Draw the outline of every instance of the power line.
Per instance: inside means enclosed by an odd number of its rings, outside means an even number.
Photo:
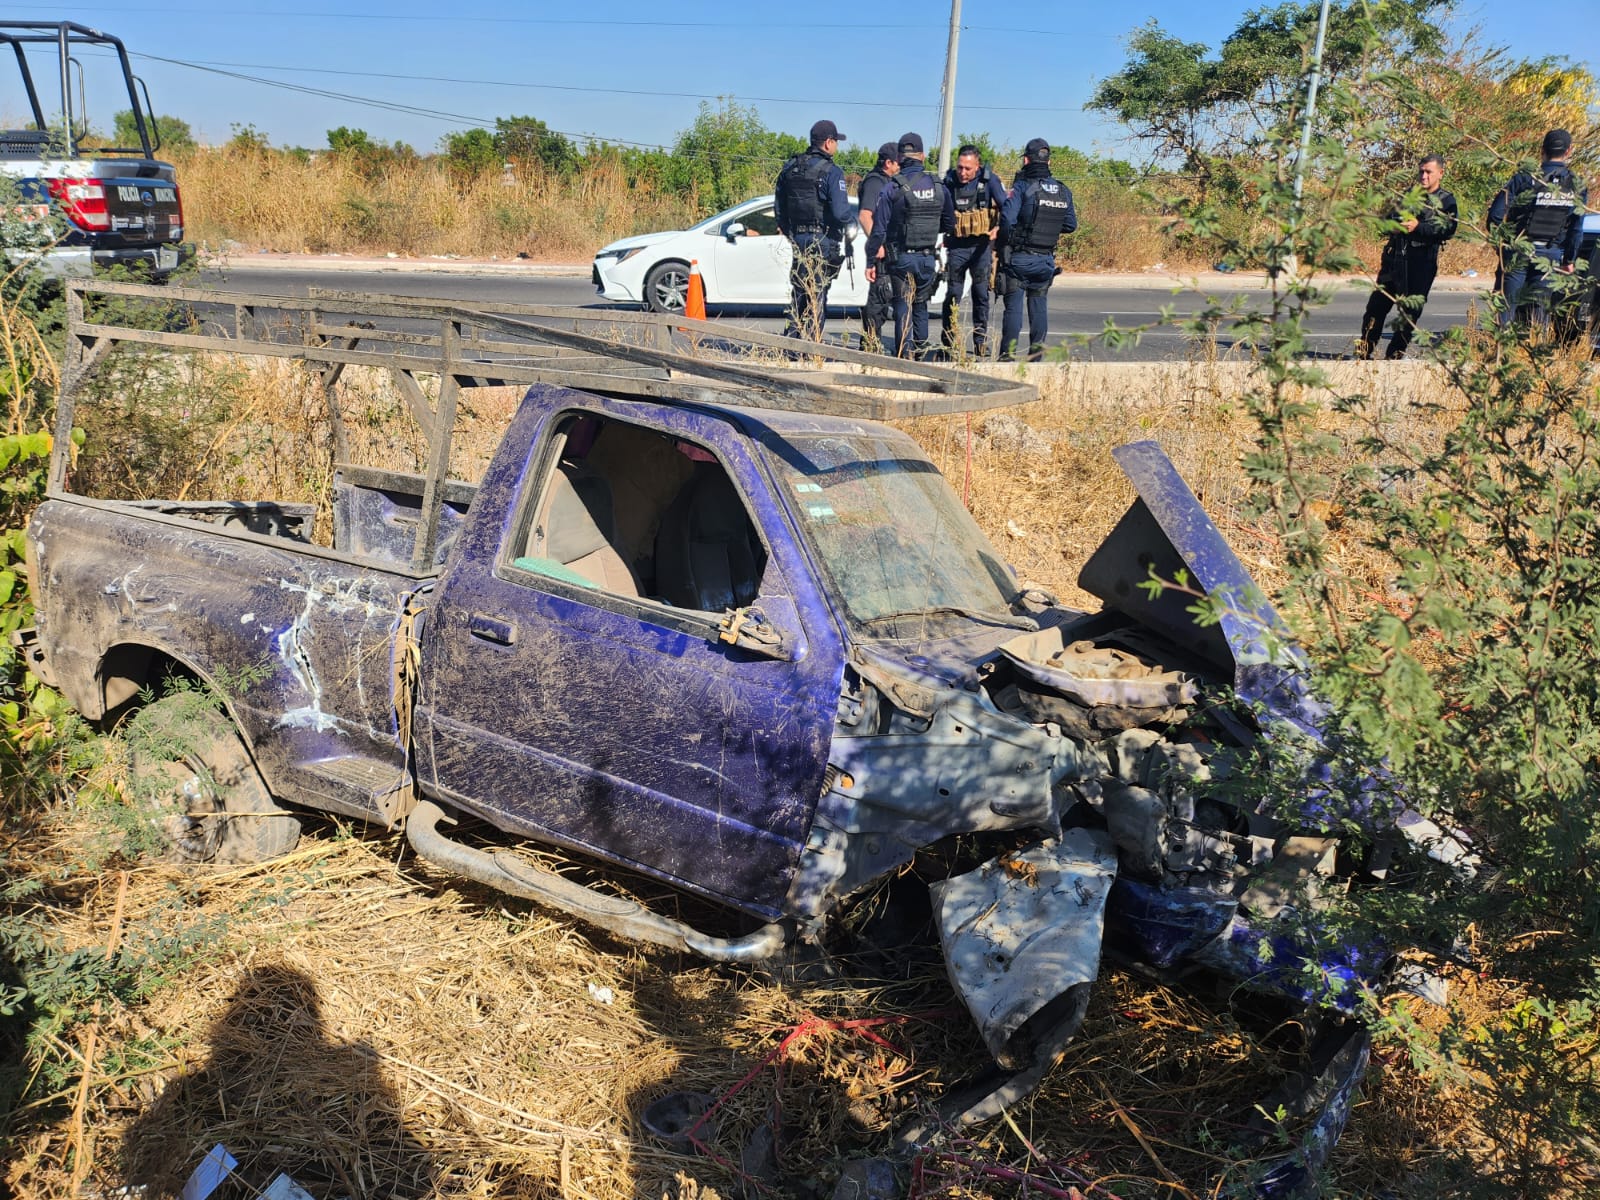
[[[609,95],[712,100],[727,98],[753,102],[803,105],[815,107],[868,107],[898,109],[920,109],[930,107],[933,101],[911,102],[798,98],[724,93],[707,93],[595,87],[578,85],[424,75],[211,60],[196,60],[186,65],[251,70],[266,70],[294,73],[441,83],[514,89],[547,90]],[[1076,111],[1068,106],[1032,107],[962,105],[963,111],[1022,113],[1062,113]],[[173,61],[156,56],[130,52],[134,57]]]
[[[436,120],[463,128],[484,128],[496,124],[496,118],[486,118],[308,86],[287,81],[264,78],[212,65],[145,53],[129,52],[133,57],[301,94]],[[726,162],[773,166],[782,162],[785,156],[780,153],[769,155],[731,154],[716,156],[702,153],[680,152],[661,144],[546,128],[548,132],[576,142],[599,143],[636,149],[656,151],[705,160],[718,158]],[[1080,182],[1096,177],[1082,176],[1063,181]],[[375,73],[352,73],[394,77]],[[409,80],[417,77],[398,76]]]
[[[487,24],[549,26],[645,27],[700,29],[727,29],[727,21],[681,21],[483,16],[341,12],[322,10],[265,10],[231,9],[225,14],[230,17],[301,18],[394,22],[439,22],[453,24]],[[219,16],[217,8],[173,7],[166,6],[138,7],[67,5],[24,5],[29,10],[66,11],[205,16]],[[884,23],[862,23],[851,17],[840,17],[837,22],[841,28],[895,31],[932,29],[931,25]],[[747,20],[744,27],[753,27]],[[774,21],[773,28],[782,23]]]
[[[701,29],[727,29],[727,21],[679,21],[583,18],[521,17],[348,12],[232,9],[226,14],[231,17],[306,18],[360,21],[547,26],[633,27]],[[210,16],[219,16],[216,8],[164,6],[22,5],[23,10]],[[832,18],[809,17],[813,24],[856,30],[940,32],[944,22],[916,23],[872,23],[859,21],[853,13]],[[1018,28],[963,24],[962,29],[981,32],[1059,37],[1113,37],[1121,35],[1086,35],[1080,30]],[[766,28],[785,28],[783,20],[768,21]],[[758,27],[746,18],[742,18],[744,29]]]
[[[275,88],[371,107],[425,117],[470,128],[482,128],[496,123],[496,118],[481,118],[344,93],[249,75],[215,66],[151,54],[130,52],[131,56]],[[719,157],[722,161],[772,165],[785,161],[782,154],[765,155],[731,154],[716,156],[700,153],[676,151],[661,144],[550,129],[546,127],[547,132],[575,141],[658,151],[680,157],[707,159]],[[1190,178],[1182,174],[1169,172],[1148,172],[1137,177],[1141,180]],[[1100,175],[1058,176],[1069,184],[1104,180]]]
[[[209,65],[157,55],[137,53],[131,56],[274,88],[437,120],[467,128],[492,126],[497,119],[472,116],[312,87],[286,81],[269,79]],[[783,162],[783,154],[765,155],[733,154],[718,156],[675,151],[661,144],[550,129],[546,128],[548,132],[573,140],[670,153],[678,156],[705,159],[720,157],[721,161],[771,166]],[[1076,183],[1098,180],[1097,175],[1062,177],[1063,182]],[[1184,177],[1167,173],[1141,175],[1142,179]]]

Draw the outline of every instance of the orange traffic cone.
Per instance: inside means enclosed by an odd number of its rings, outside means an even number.
[[[704,285],[702,277],[698,269],[698,260],[691,261],[685,301],[684,316],[690,319],[706,320]]]

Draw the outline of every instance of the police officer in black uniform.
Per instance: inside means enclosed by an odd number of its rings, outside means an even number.
[[[1026,356],[1031,361],[1043,357],[1048,327],[1047,294],[1056,273],[1055,250],[1060,236],[1076,231],[1077,219],[1070,188],[1051,176],[1049,166],[1050,147],[1044,139],[1034,138],[1025,146],[1024,163],[1001,210],[999,241],[1001,256],[996,278],[996,290],[1005,296],[999,360],[1013,361],[1020,335],[1025,297],[1031,341]]]
[[[1387,238],[1373,289],[1364,314],[1356,351],[1360,358],[1371,359],[1391,309],[1398,302],[1401,310],[1385,357],[1390,360],[1402,358],[1415,332],[1420,314],[1436,275],[1439,249],[1457,231],[1458,211],[1455,196],[1441,187],[1444,165],[1439,155],[1428,155],[1419,162],[1418,179],[1422,194],[1420,208],[1413,212],[1397,207],[1390,217],[1402,226]]]
[[[971,323],[974,355],[981,359],[987,356],[993,245],[998,235],[999,214],[1007,195],[999,179],[982,162],[978,147],[968,144],[960,148],[955,165],[947,172],[943,182],[953,198],[954,230],[946,240],[946,295],[942,310],[942,342],[946,354],[953,358],[962,350],[959,328],[959,307],[969,279],[972,305]]]
[[[892,315],[893,295],[893,280],[885,268],[873,272],[862,314],[862,350],[876,352],[882,349],[882,328]],[[887,142],[879,147],[876,166],[861,181],[858,191],[858,214],[863,231],[870,237],[873,229],[874,213],[879,196],[899,173],[899,152],[897,143]],[[878,257],[867,262],[869,267],[884,268],[884,249],[880,246],[877,252]]]
[[[875,282],[878,273],[877,252],[881,247],[894,285],[895,354],[900,357],[923,357],[928,346],[928,302],[938,275],[937,245],[940,234],[954,230],[952,201],[945,187],[924,169],[924,145],[920,134],[906,133],[899,140],[900,170],[892,185],[884,189],[875,206],[873,226],[866,248],[868,282]]]
[[[828,291],[843,264],[843,234],[852,218],[844,172],[832,161],[839,142],[846,140],[832,121],[822,120],[811,126],[809,150],[786,161],[777,179],[775,208],[778,230],[792,242],[793,254],[790,276],[792,300],[786,335],[821,341]]]
[[[1587,189],[1568,167],[1572,143],[1571,133],[1563,129],[1552,129],[1543,137],[1541,166],[1537,172],[1518,171],[1492,201],[1488,216],[1489,227],[1502,235],[1513,234],[1531,245],[1503,247],[1504,265],[1503,283],[1504,303],[1499,319],[1503,326],[1520,317],[1543,325],[1552,290],[1553,273],[1573,274],[1581,240],[1582,213],[1587,204]]]

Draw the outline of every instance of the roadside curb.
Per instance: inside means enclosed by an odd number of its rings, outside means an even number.
[[[414,274],[418,273],[588,278],[591,270],[590,264],[559,263],[451,258],[362,257],[347,255],[288,254],[262,252],[225,254],[205,253],[201,255],[201,267],[212,270],[279,270]]]
[[[592,270],[589,263],[547,263],[530,261],[433,257],[418,258],[274,253],[270,252],[243,252],[228,254],[202,253],[200,262],[208,269],[272,270],[521,276],[532,278],[587,278]],[[1266,290],[1270,286],[1264,273],[1203,271],[1194,273],[1145,271],[1141,272],[1068,272],[1057,278],[1057,284],[1085,288],[1117,288],[1172,292]],[[1488,292],[1493,276],[1480,275],[1476,277],[1442,276],[1434,281],[1433,292]],[[1372,281],[1367,276],[1349,276],[1329,281],[1337,289],[1369,290]]]

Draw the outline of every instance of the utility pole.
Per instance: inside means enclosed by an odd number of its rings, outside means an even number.
[[[1310,74],[1306,106],[1299,152],[1296,161],[1294,181],[1294,196],[1297,211],[1302,197],[1305,166],[1305,161],[1309,153],[1320,81],[1326,34],[1329,17],[1329,0],[1322,0]]]
[[[951,0],[951,12],[947,48],[947,57],[942,90],[942,111],[938,171],[941,176],[949,169],[952,157],[952,146],[954,115],[954,95],[960,23],[961,0]]]
[[[1311,142],[1324,53],[1325,40],[1329,17],[1330,0],[1322,0],[1308,86],[1308,92],[1300,145],[1295,161],[1293,185],[1293,204],[1291,214],[1291,238],[1289,252],[1283,264],[1283,273],[1291,280],[1298,274],[1298,256],[1295,249],[1302,209],[1304,178]]]

